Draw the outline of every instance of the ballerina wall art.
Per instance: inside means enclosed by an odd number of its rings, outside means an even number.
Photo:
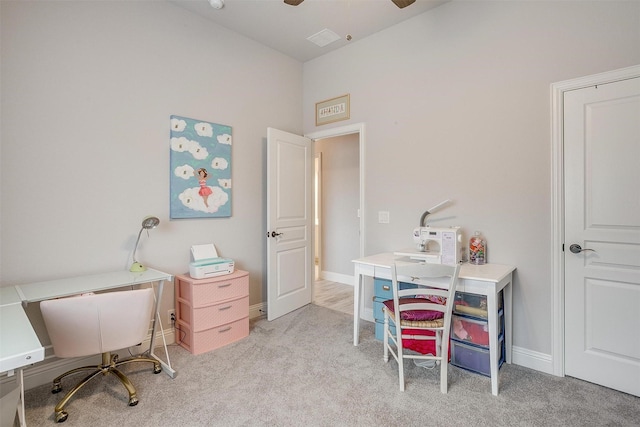
[[[221,217],[231,217],[231,160],[232,130],[230,126],[182,117],[173,115],[170,119],[171,128],[170,135],[170,165],[171,169],[170,186],[170,219]]]

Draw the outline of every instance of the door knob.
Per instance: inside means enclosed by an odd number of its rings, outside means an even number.
[[[267,237],[276,237],[281,235],[284,233],[278,233],[275,231],[270,232],[272,233],[267,232]]]
[[[582,247],[580,245],[576,244],[572,244],[569,249],[571,252],[576,254],[580,253],[584,251],[590,251],[597,252],[593,249],[582,249]]]

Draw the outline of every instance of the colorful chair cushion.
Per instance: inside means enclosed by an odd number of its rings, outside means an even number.
[[[401,312],[401,320],[414,321],[428,321],[433,320],[440,319],[444,317],[444,313],[439,311],[431,310],[409,310]],[[426,299],[422,298],[402,298],[399,304],[420,303],[424,303]],[[388,300],[384,302],[385,307],[392,313],[395,313],[394,308],[394,300]]]

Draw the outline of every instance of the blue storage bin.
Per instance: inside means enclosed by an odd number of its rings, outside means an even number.
[[[382,310],[384,301],[393,299],[392,283],[391,280],[381,279],[374,279],[373,317],[375,322],[375,338],[378,340],[383,340],[384,322],[384,315]],[[400,283],[400,287],[403,289],[408,288],[415,288],[419,286],[411,283]],[[395,328],[393,325],[392,329],[395,333]]]
[[[386,300],[393,298],[392,287],[392,282],[389,280],[379,279],[375,278],[374,281],[374,296],[381,299]]]
[[[383,321],[384,318],[383,311],[384,304],[383,303],[385,300],[375,297],[373,301],[373,316],[375,321]]]
[[[481,374],[490,377],[490,358],[489,349],[466,344],[451,338],[450,344],[451,350],[451,364],[455,366]],[[499,344],[499,362],[498,366],[501,367],[504,362],[504,339],[500,339]]]
[[[378,340],[382,341],[384,338],[384,321],[376,321],[375,324],[375,338]],[[393,334],[394,333],[395,335],[395,327],[392,323],[390,326]]]
[[[374,279],[374,296],[383,300],[383,301],[393,299],[392,284],[391,280],[381,279]],[[414,284],[401,282],[399,287],[402,289],[417,288],[418,286]]]

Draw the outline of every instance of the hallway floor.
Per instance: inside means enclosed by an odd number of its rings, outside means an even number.
[[[348,314],[353,316],[353,306],[354,302],[353,291],[353,287],[345,284],[324,280],[319,280],[314,282],[313,289],[313,304]]]

